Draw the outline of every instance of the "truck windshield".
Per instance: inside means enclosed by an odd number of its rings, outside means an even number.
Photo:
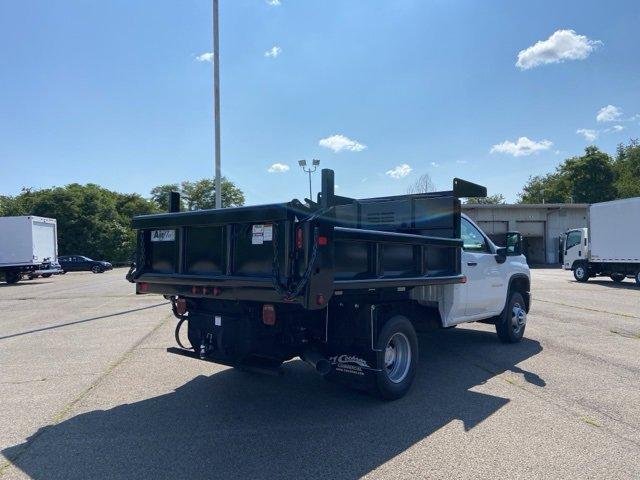
[[[566,249],[568,249],[576,245],[580,244],[581,240],[581,235],[582,237],[581,231],[573,231],[568,233],[566,241]]]

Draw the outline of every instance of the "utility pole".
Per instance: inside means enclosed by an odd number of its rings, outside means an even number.
[[[222,208],[221,189],[221,158],[220,135],[220,97],[219,72],[219,0],[213,0],[213,84],[214,106],[214,144],[215,166],[215,204],[217,209]]]
[[[306,160],[303,159],[298,161],[300,167],[302,168],[305,173],[308,173],[309,181],[309,199],[313,201],[312,190],[311,174],[316,171],[316,170],[320,163],[320,160],[316,159],[312,160],[313,169],[309,168],[305,168],[307,165]]]

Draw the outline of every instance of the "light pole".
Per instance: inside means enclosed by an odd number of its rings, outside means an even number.
[[[222,208],[221,191],[221,166],[220,129],[220,98],[219,75],[219,29],[218,0],[213,0],[213,84],[214,106],[214,144],[215,166],[215,204],[217,209]]]
[[[312,160],[313,169],[309,168],[306,168],[307,164],[305,159],[298,161],[299,165],[303,170],[306,173],[308,173],[309,179],[309,192],[310,196],[309,199],[313,201],[312,190],[311,174],[316,171],[316,170],[320,163],[320,160],[316,159]]]

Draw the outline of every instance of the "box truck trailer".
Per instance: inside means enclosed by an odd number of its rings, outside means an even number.
[[[561,238],[564,269],[573,271],[575,279],[580,282],[585,282],[596,276],[609,276],[614,282],[621,282],[631,276],[640,286],[640,197],[636,197],[590,205],[588,213],[588,227],[569,230]]]
[[[57,225],[55,219],[33,216],[14,216],[10,217],[0,217],[0,274],[8,284],[18,283],[24,274],[34,276],[40,275],[47,277],[61,272],[57,259]]]

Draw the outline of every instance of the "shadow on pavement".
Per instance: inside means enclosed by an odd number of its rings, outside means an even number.
[[[634,279],[627,279],[622,282],[618,283],[612,280],[596,279],[589,279],[588,283],[609,287],[610,288],[619,289],[638,290],[640,286],[636,283]]]
[[[500,345],[493,333],[460,328],[426,335],[420,339],[420,369],[412,391],[403,399],[393,402],[382,402],[365,394],[325,382],[300,361],[286,363],[284,376],[275,378],[228,369],[208,377],[199,376],[167,394],[110,409],[83,413],[55,425],[42,428],[25,443],[3,450],[3,454],[25,473],[34,479],[137,478],[356,478],[366,474],[453,421],[462,420],[465,430],[472,429],[508,403],[507,399],[470,390],[506,370],[523,373],[536,385],[545,385],[537,375],[519,369],[515,365],[543,350],[538,342],[528,339],[517,345]],[[454,447],[450,453],[454,463],[457,453]]]

